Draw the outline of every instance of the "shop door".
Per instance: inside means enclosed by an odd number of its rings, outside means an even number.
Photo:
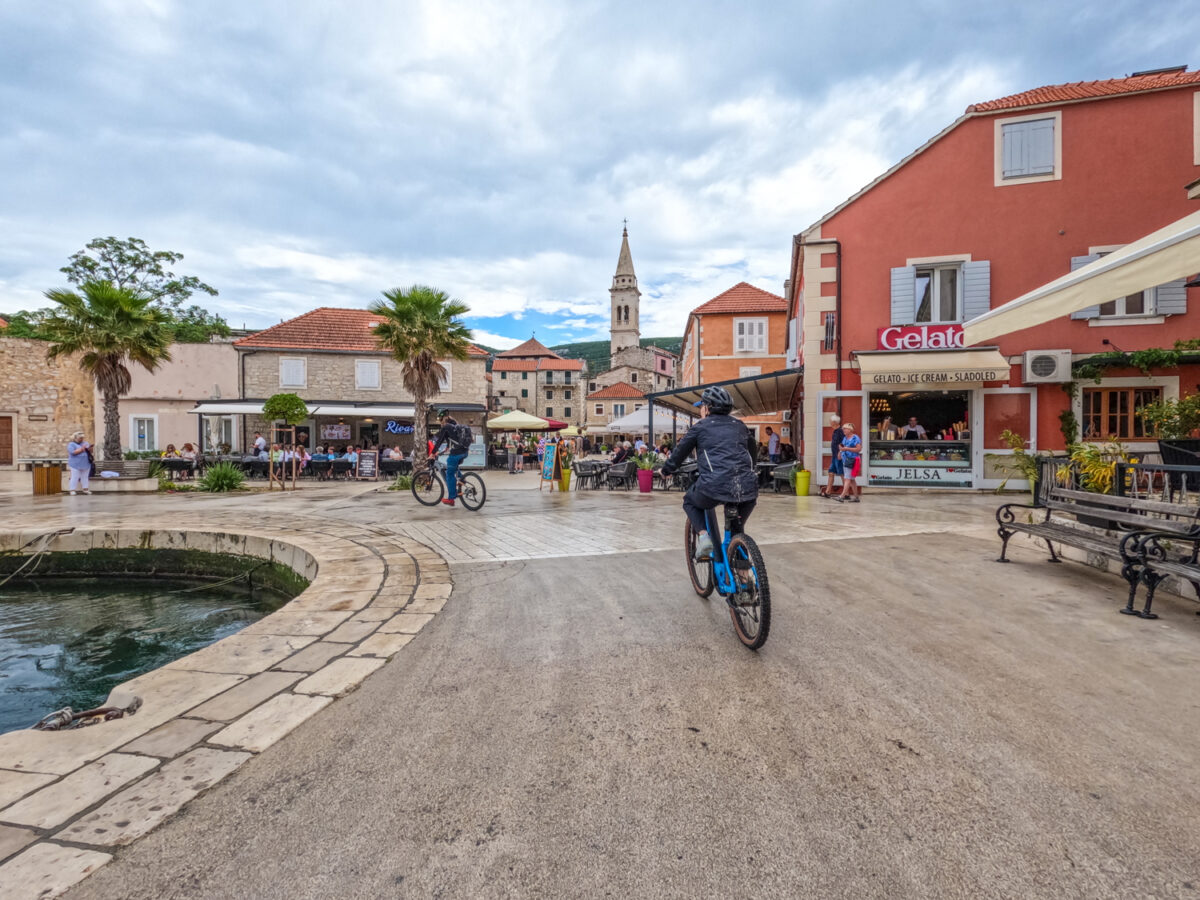
[[[360,446],[365,446],[369,441],[370,447],[377,447],[379,443],[380,428],[379,423],[360,423],[358,426],[358,441]]]
[[[869,478],[869,431],[870,427],[866,391],[837,391],[817,392],[818,411],[817,436],[819,442],[818,469],[822,484],[831,462],[830,441],[833,429],[830,420],[832,415],[838,415],[842,426],[848,423],[854,425],[855,431],[863,441],[862,455],[863,469],[859,484],[865,484]]]
[[[13,416],[0,416],[0,467],[14,464],[13,429]]]
[[[1032,387],[985,388],[980,393],[983,402],[974,404],[972,430],[983,438],[974,442],[974,467],[978,476],[977,487],[995,489],[1003,485],[1010,490],[1029,490],[1029,482],[1013,469],[1010,460],[1014,453],[1002,436],[1005,431],[1010,431],[1024,439],[1024,448],[1031,453],[1037,451],[1037,389]]]

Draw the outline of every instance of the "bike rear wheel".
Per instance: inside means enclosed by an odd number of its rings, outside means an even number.
[[[715,586],[712,561],[697,561],[694,557],[696,536],[691,527],[690,522],[685,522],[685,552],[689,574],[695,592],[702,597],[710,596]]]
[[[423,505],[432,506],[440,502],[444,495],[445,486],[442,480],[431,470],[416,472],[411,476],[411,490],[415,499]]]
[[[728,549],[728,561],[736,588],[735,593],[728,599],[732,621],[739,640],[747,647],[756,650],[765,644],[770,630],[770,592],[765,564],[760,551],[753,539],[744,533],[733,536]]]
[[[477,473],[465,473],[458,480],[458,500],[468,509],[474,511],[479,509],[486,500],[486,487],[482,478]]]

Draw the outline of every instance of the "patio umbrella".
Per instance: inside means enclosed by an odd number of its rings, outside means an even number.
[[[547,429],[553,431],[561,431],[569,427],[567,423],[552,419],[547,419]]]
[[[649,415],[645,409],[639,409],[609,423],[606,430],[612,433],[646,433],[649,420]],[[679,433],[686,432],[691,423],[687,418],[682,416],[674,417],[669,413],[657,407],[654,412],[654,430],[656,434],[667,434],[672,432],[673,424]]]
[[[503,414],[488,421],[488,428],[492,430],[509,431],[515,430],[530,431],[538,431],[551,430],[552,426],[547,420],[518,410]]]
[[[561,436],[575,437],[583,435],[584,431],[576,426],[569,426],[560,430],[560,434]]]

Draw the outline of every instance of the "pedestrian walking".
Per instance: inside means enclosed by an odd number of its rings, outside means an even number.
[[[68,457],[69,481],[69,491],[71,495],[76,495],[79,489],[84,494],[90,494],[90,475],[92,467],[92,460],[90,452],[91,445],[87,442],[83,431],[76,431],[67,446]]]
[[[766,433],[768,438],[767,447],[768,456],[771,463],[775,464],[779,464],[780,460],[780,436],[773,431],[772,427],[766,426]]]
[[[843,493],[833,498],[839,502],[860,502],[859,496],[861,492],[855,480],[861,472],[861,454],[862,440],[855,432],[854,424],[847,423],[842,426],[843,435],[840,452],[842,460],[843,476]]]
[[[831,449],[831,460],[828,470],[827,484],[820,489],[819,496],[832,499],[835,495],[835,486],[834,482],[835,476],[843,476],[842,462],[840,452],[843,435],[839,416],[835,414],[830,417],[832,429],[830,445]]]

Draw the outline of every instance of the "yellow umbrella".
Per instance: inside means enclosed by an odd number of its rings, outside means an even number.
[[[536,431],[542,431],[547,430],[549,424],[546,420],[518,410],[513,410],[488,421],[488,428],[492,430],[509,431],[515,430]]]

